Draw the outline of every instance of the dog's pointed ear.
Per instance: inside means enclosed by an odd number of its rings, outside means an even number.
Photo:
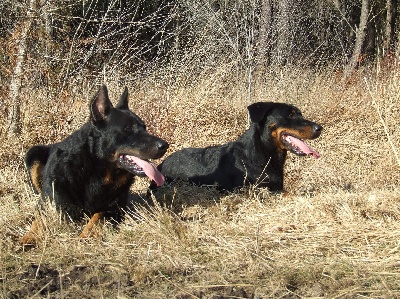
[[[92,99],[90,107],[91,113],[91,118],[94,122],[98,122],[106,120],[107,117],[110,112],[110,111],[113,106],[109,98],[108,93],[107,87],[103,84],[100,89],[93,99]]]
[[[129,88],[125,87],[124,92],[123,92],[117,105],[116,104],[116,108],[120,109],[125,110],[129,109],[128,101],[128,97],[129,93],[128,94],[128,89]]]
[[[259,123],[265,116],[267,114],[272,110],[274,106],[274,102],[259,102],[251,104],[247,107],[251,121],[255,123]]]

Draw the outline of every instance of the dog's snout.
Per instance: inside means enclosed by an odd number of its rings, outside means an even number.
[[[159,151],[166,151],[168,149],[169,145],[166,141],[160,140],[159,140],[156,142],[156,146]]]

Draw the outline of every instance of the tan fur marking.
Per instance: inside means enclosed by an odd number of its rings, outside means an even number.
[[[273,137],[275,143],[279,150],[283,151],[286,150],[286,146],[281,142],[280,138],[280,134],[281,134],[283,130],[281,128],[277,128],[271,132],[271,136]]]
[[[38,161],[35,161],[32,166],[29,170],[32,184],[33,188],[35,189],[37,193],[40,193],[42,188],[43,182],[43,170],[44,166]]]
[[[40,227],[38,220],[35,219],[32,223],[30,230],[19,240],[21,245],[26,246],[32,245],[36,245],[41,239],[40,235],[42,235],[42,230]]]
[[[120,186],[124,185],[128,180],[130,176],[130,174],[124,174],[126,175],[122,175],[118,176],[118,177],[114,182],[115,185],[119,187]]]
[[[100,212],[99,213],[95,213],[88,222],[86,226],[84,228],[79,236],[81,238],[86,238],[91,237],[98,238],[99,236],[99,232],[97,228],[96,230],[96,224],[98,224],[98,222],[104,218],[104,213]]]
[[[271,132],[271,135],[274,139],[277,145],[280,150],[287,150],[286,146],[282,143],[280,137],[283,131],[284,132],[294,136],[301,139],[312,139],[314,134],[312,128],[308,127],[302,130],[296,130],[289,128],[283,128],[281,127]]]
[[[105,185],[109,185],[113,183],[113,180],[111,171],[107,170],[106,171],[103,177],[103,184]]]
[[[114,185],[117,187],[119,187],[125,184],[128,180],[131,175],[132,174],[127,173],[123,173],[118,175],[114,175],[113,177],[112,171],[106,170],[106,171],[103,177],[103,185]]]
[[[280,130],[279,135],[283,131],[298,138],[303,139],[313,139],[313,137],[314,133],[312,128],[308,126],[307,126],[300,130],[297,130],[289,128],[281,128],[277,129]]]

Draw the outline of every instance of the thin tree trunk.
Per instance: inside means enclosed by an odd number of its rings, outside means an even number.
[[[43,16],[45,20],[45,29],[46,37],[45,35],[46,41],[45,39],[46,46],[45,51],[46,49],[46,59],[52,55],[52,41],[53,33],[52,18],[51,11],[52,5],[51,0],[46,0],[44,1],[43,10]]]
[[[21,132],[21,117],[20,113],[21,99],[21,87],[22,83],[23,63],[24,65],[27,49],[27,44],[28,36],[32,23],[32,19],[34,12],[36,9],[36,0],[30,0],[28,9],[26,19],[22,24],[22,29],[21,36],[19,40],[18,51],[16,61],[16,63],[10,84],[10,94],[9,92],[11,107],[8,116],[8,124],[7,133],[9,137],[18,136]]]
[[[269,63],[270,57],[269,58],[270,50],[271,27],[272,19],[272,0],[261,0],[260,17],[259,30],[257,40],[258,38],[256,53],[256,59],[257,63],[256,65],[256,69],[263,69],[270,64]]]
[[[400,57],[400,30],[398,30],[397,33],[397,42],[395,48],[395,53],[396,57]]]
[[[397,0],[387,0],[386,3],[386,8],[387,12],[386,19],[385,33],[384,44],[385,54],[388,54],[394,51],[395,41],[395,23],[397,16]]]
[[[358,61],[362,52],[367,30],[367,26],[370,7],[370,0],[362,0],[362,5],[361,9],[360,22],[358,28],[356,32],[356,38],[353,53],[345,69],[343,80],[344,81],[353,73],[357,66]]]
[[[286,65],[287,61],[290,56],[289,37],[290,27],[290,14],[291,0],[280,0],[276,1],[277,9],[278,13],[277,14],[276,26],[277,34],[277,38],[276,49],[273,49],[272,54],[274,57],[272,62],[281,65]]]

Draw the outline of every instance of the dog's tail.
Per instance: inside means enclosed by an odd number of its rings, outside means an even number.
[[[41,145],[37,145],[39,146],[34,146],[29,149],[25,156],[25,164],[28,174],[29,178],[29,182],[32,188],[36,194],[40,194],[43,184],[43,171],[48,159],[50,154],[51,146]]]

